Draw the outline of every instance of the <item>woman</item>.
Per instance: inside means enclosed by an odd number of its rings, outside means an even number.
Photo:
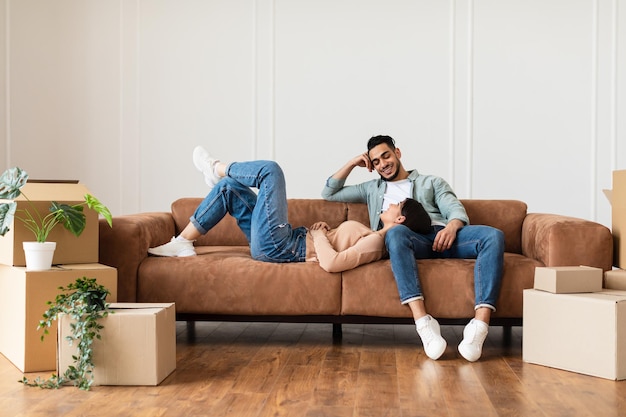
[[[191,217],[190,222],[180,234],[166,244],[147,250],[152,255],[178,257],[196,255],[192,242],[212,228],[228,213],[232,215],[248,241],[252,257],[260,261],[281,263],[292,262],[319,261],[321,267],[330,272],[338,272],[381,259],[384,253],[384,235],[390,228],[403,224],[420,233],[431,227],[428,215],[419,202],[409,199],[393,205],[380,216],[384,227],[375,232],[355,221],[346,221],[332,231],[325,222],[314,223],[309,230],[303,227],[294,228],[288,223],[286,189],[283,171],[277,163],[272,161],[257,161],[225,163],[211,157],[203,147],[195,147],[193,158],[195,166],[204,174],[205,180],[211,189]],[[253,192],[251,187],[258,188],[258,193]]]

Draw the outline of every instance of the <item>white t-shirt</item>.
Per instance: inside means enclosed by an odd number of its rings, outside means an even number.
[[[390,182],[386,182],[387,185],[384,196],[382,210],[383,212],[388,209],[390,204],[397,204],[412,196],[412,182],[408,179],[398,181]]]
[[[386,211],[389,207],[389,204],[395,204],[399,203],[403,201],[407,198],[412,198],[412,182],[408,179],[399,181],[391,182],[387,182],[386,190],[384,196],[383,203],[382,212]],[[438,225],[445,226],[445,224],[440,222],[436,222],[432,221],[432,225]]]

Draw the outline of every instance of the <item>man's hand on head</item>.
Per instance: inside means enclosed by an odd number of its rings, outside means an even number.
[[[373,168],[372,164],[367,153],[362,153],[355,157],[351,162],[353,166],[357,167],[367,168],[369,172],[372,172]]]

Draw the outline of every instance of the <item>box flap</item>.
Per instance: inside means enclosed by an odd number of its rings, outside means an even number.
[[[83,201],[85,194],[90,194],[90,193],[86,186],[80,183],[76,184],[68,183],[58,183],[28,182],[22,187],[21,191],[32,201]],[[26,201],[25,195],[21,195],[14,200],[17,201]]]
[[[95,263],[84,263],[80,264],[67,264],[57,265],[53,267],[62,270],[94,270],[111,269],[112,267],[103,264]]]
[[[122,302],[117,303],[111,303],[110,306],[111,309],[143,309],[164,308],[168,308],[174,305],[174,303],[142,303]]]

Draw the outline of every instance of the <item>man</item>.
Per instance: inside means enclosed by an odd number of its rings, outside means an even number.
[[[498,297],[503,269],[504,235],[500,230],[488,226],[470,225],[465,209],[447,182],[439,177],[419,174],[417,170],[407,171],[401,163],[401,150],[395,146],[395,140],[388,136],[375,136],[368,141],[367,152],[354,157],[328,179],[322,195],[326,200],[334,201],[367,203],[371,228],[376,231],[380,226],[380,214],[392,204],[410,197],[421,203],[430,216],[432,224],[430,232],[423,234],[417,233],[401,225],[390,230],[384,238],[402,304],[407,304],[411,310],[427,356],[436,361],[443,353],[447,345],[441,335],[438,322],[426,312],[423,295],[421,291],[416,259],[439,258],[454,258],[475,259],[475,316],[464,329],[462,342],[458,346],[459,353],[470,362],[480,358],[490,319]],[[345,181],[356,166],[376,171],[381,178],[346,187]]]

